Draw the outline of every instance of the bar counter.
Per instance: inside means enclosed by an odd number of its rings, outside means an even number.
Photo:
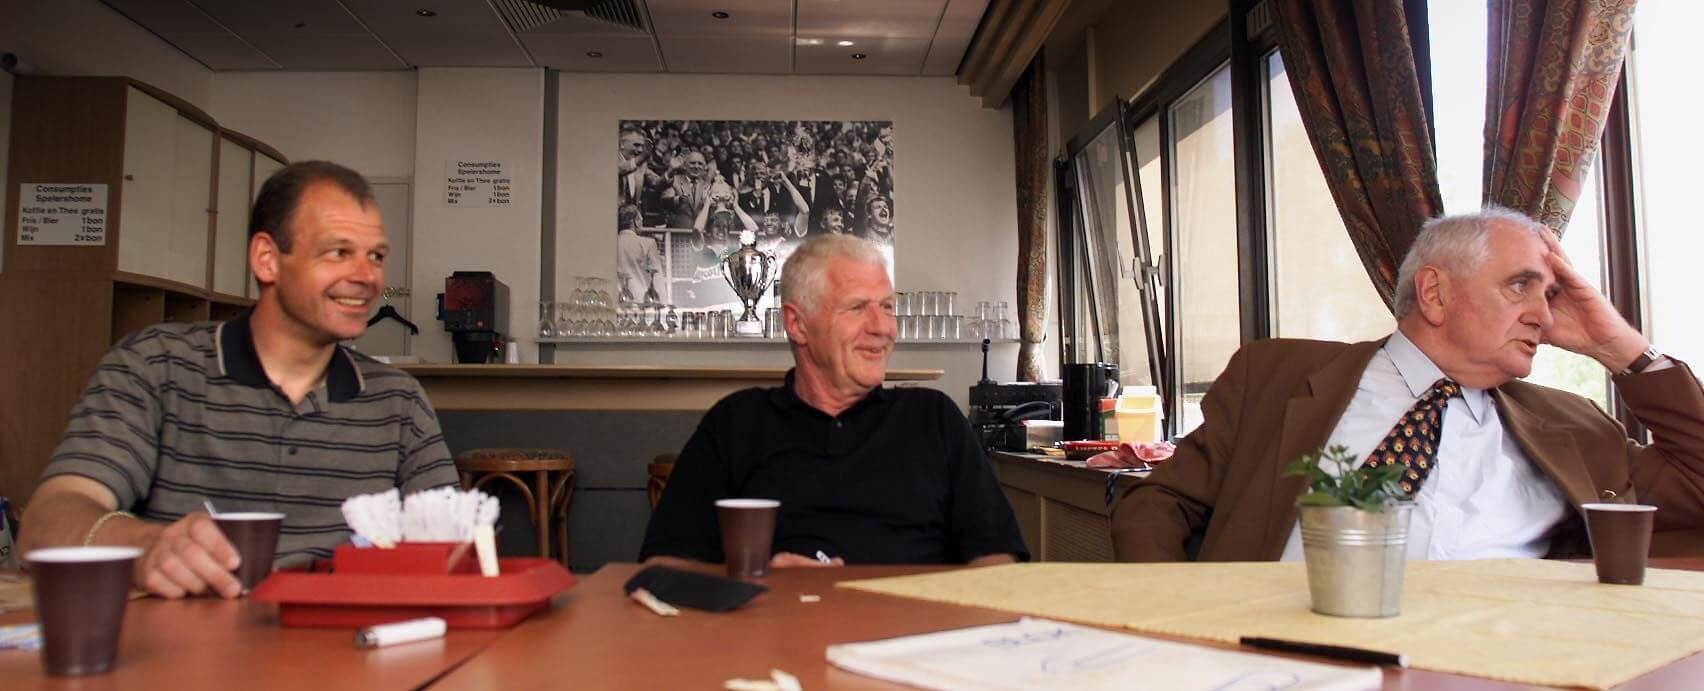
[[[395,366],[419,379],[436,410],[705,410],[726,395],[743,388],[776,386],[784,379],[788,368],[694,366],[510,364],[401,364]],[[940,380],[943,369],[889,369],[886,378],[889,384]]]

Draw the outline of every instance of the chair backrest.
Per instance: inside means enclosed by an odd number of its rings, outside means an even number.
[[[658,504],[665,488],[669,476],[678,458],[678,454],[667,453],[657,455],[648,466],[647,494],[650,506],[654,510]]]

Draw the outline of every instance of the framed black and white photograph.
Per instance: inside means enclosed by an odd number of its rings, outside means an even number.
[[[816,234],[847,233],[870,239],[881,246],[891,271],[895,230],[893,126],[887,121],[622,120],[618,130],[617,229],[617,274],[620,303],[625,306],[671,305],[683,310],[739,306],[739,301],[721,274],[722,259],[739,248],[741,231],[752,231],[758,249],[774,254],[779,267],[799,243]]]

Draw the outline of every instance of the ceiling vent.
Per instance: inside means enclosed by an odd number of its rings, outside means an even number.
[[[644,18],[644,13],[638,5],[639,0],[492,0],[493,4],[513,32],[519,34],[556,21],[567,13],[577,13],[603,24],[631,31],[648,33]]]

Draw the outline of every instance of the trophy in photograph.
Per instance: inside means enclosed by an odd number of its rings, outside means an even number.
[[[758,337],[763,336],[763,323],[756,311],[756,304],[772,283],[779,267],[774,256],[756,248],[756,235],[747,229],[739,234],[740,248],[726,257],[721,266],[724,277],[744,306],[744,312],[735,324],[734,333],[739,336]]]

